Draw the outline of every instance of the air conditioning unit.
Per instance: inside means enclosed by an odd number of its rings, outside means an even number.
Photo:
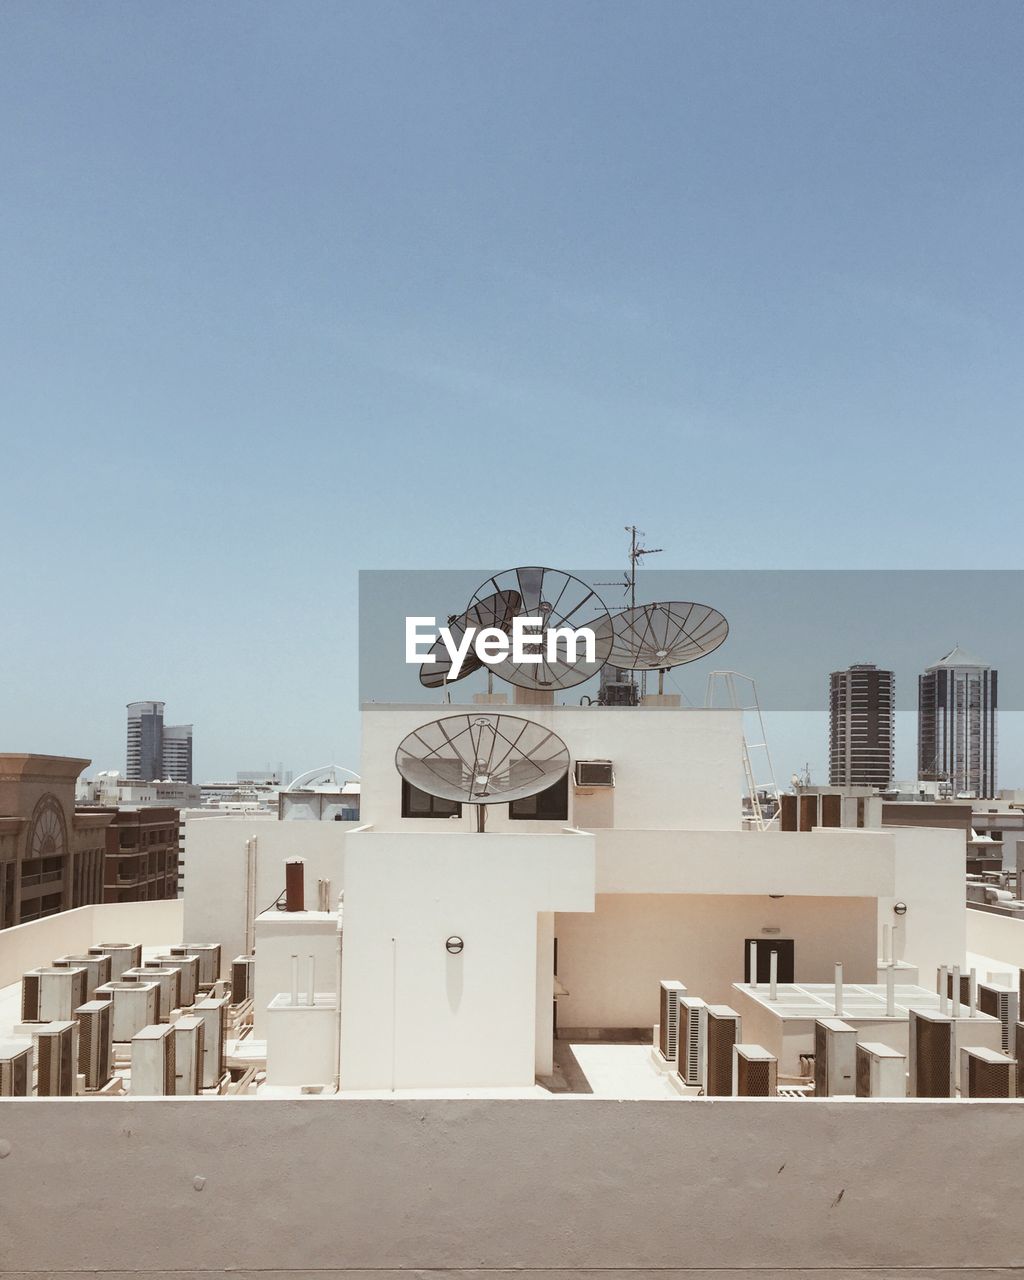
[[[78,1052],[78,1027],[74,1021],[54,1021],[33,1029],[32,1034],[36,1050],[37,1076],[36,1090],[38,1096],[73,1096],[75,1092]]]
[[[112,1005],[112,1038],[115,1043],[128,1043],[143,1027],[160,1022],[160,991],[156,983],[129,981],[125,982],[112,982],[98,987],[95,994],[97,1000],[109,1000]]]
[[[1010,988],[988,983],[978,983],[977,988],[979,1010],[999,1019],[1002,1025],[1001,1047],[1005,1053],[1013,1053],[1015,1049],[1015,1029],[1019,1014],[1019,999],[1018,992]]]
[[[41,967],[25,973],[22,980],[22,1021],[67,1021],[72,1018],[74,1009],[86,1000],[88,974],[85,968]]]
[[[231,978],[231,1003],[235,1006],[254,997],[255,956],[237,956],[232,963]]]
[[[894,1049],[879,1042],[864,1042],[856,1045],[856,1097],[907,1097],[907,1056]]]
[[[196,1095],[202,1090],[205,1029],[205,1020],[200,1016],[185,1014],[171,1024],[175,1037],[175,1092],[179,1095]]]
[[[732,1091],[734,1096],[745,1097],[777,1097],[778,1062],[776,1057],[760,1045],[736,1044],[733,1048],[733,1066]]]
[[[33,1055],[32,1042],[23,1040],[0,1041],[0,1097],[29,1097],[32,1089]]]
[[[1016,1096],[1016,1062],[1004,1054],[986,1047],[963,1047],[960,1052],[960,1093],[963,1098],[1007,1099]]]
[[[741,1039],[741,1016],[727,1005],[706,1005],[701,1010],[704,1057],[702,1085],[706,1096],[728,1097],[732,1095],[733,1048]]]
[[[913,1009],[909,1011],[909,1096],[951,1098],[955,1093],[956,1067],[956,1023],[950,1016]]]
[[[88,949],[90,954],[97,955],[107,954],[111,959],[111,969],[110,980],[115,981],[119,980],[124,970],[130,967],[136,967],[142,963],[142,949],[141,944],[132,944],[124,942],[100,943]]]
[[[575,762],[574,773],[575,785],[582,788],[605,787],[611,787],[615,785],[613,766],[611,760],[579,760]]]
[[[211,943],[187,944],[170,947],[170,954],[176,956],[198,956],[200,961],[199,970],[199,986],[209,988],[216,982],[220,975],[221,961],[221,948],[219,944]]]
[[[835,1018],[816,1019],[814,1035],[815,1061],[814,1065],[815,1097],[855,1096],[856,1044],[856,1030],[843,1021]]]
[[[208,998],[196,1002],[191,1011],[196,1016],[201,1017],[204,1021],[203,1088],[216,1087],[224,1073],[226,1052],[226,1020],[228,1001],[226,997],[216,999]]]
[[[111,980],[111,957],[107,955],[82,954],[61,956],[53,961],[53,967],[74,968],[83,967],[87,973],[86,991],[85,1000],[91,1000],[96,987]]]
[[[181,978],[179,970],[175,968],[153,968],[145,966],[125,970],[121,981],[154,983],[160,988],[160,1021],[170,1021],[173,1010],[180,1008],[182,1003],[180,990]]]
[[[667,1061],[675,1063],[678,1055],[679,998],[686,993],[686,988],[681,982],[673,980],[663,980],[660,984],[660,1008],[659,1047],[662,1057]]]
[[[198,956],[177,956],[166,954],[144,962],[144,968],[177,968],[180,974],[180,1007],[184,1009],[192,1005],[199,993],[199,969],[200,961]]]
[[[102,1089],[112,1077],[112,1006],[109,1001],[93,1000],[85,1003],[75,1010],[75,1020],[78,1024],[79,1036],[78,1072],[85,1077],[85,1086],[88,1091]]]
[[[145,1026],[131,1040],[131,1067],[130,1090],[132,1094],[149,1096],[174,1095],[176,1091],[175,1032],[173,1024]]]
[[[702,1084],[703,1060],[703,1026],[700,1012],[705,1006],[705,1001],[698,997],[681,996],[677,999],[678,1015],[677,1048],[677,1072],[686,1085],[698,1087]]]

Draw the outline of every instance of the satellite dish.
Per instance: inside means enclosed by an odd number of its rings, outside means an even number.
[[[452,801],[480,805],[509,802],[543,791],[566,775],[570,761],[568,749],[558,736],[538,722],[500,713],[460,714],[429,722],[412,731],[397,747],[395,763],[402,778],[425,793]]]
[[[468,628],[499,628],[507,634],[511,630],[512,620],[521,608],[521,597],[516,591],[500,591],[481,600],[475,599],[465,613],[449,617],[447,625],[457,646]],[[430,651],[430,655],[420,668],[420,682],[428,688],[438,688],[455,682],[450,676],[452,661],[447,648],[439,638]],[[471,646],[466,654],[456,680],[460,680],[478,670],[484,665]]]
[[[571,661],[565,641],[560,641],[555,659],[549,662],[541,645],[541,662],[517,663],[511,658],[488,664],[495,675],[518,687],[535,690],[558,690],[572,687],[594,676],[608,660],[614,636],[611,617],[603,602],[591,586],[564,571],[541,567],[519,567],[503,571],[490,577],[474,595],[471,608],[496,594],[519,594],[521,601],[517,616],[542,618],[541,628],[591,628],[595,634],[595,662],[582,661],[583,649],[581,645],[579,661]]]
[[[608,662],[611,666],[642,671],[661,671],[697,660],[718,648],[728,636],[728,622],[721,613],[707,605],[688,602],[666,602],[649,604],[628,609],[613,617],[614,637]]]

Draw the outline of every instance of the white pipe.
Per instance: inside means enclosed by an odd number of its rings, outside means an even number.
[[[750,982],[752,988],[757,988],[757,946],[756,941],[751,940],[749,948]]]
[[[888,964],[892,962],[892,928],[889,924],[883,925],[883,934],[882,957],[883,963]]]
[[[947,985],[948,967],[943,965],[939,968],[938,975],[939,1011],[944,1016],[948,1014],[948,992]]]
[[[969,974],[969,1015],[972,1019],[976,1016],[977,1006],[977,982],[976,969],[972,967]]]
[[[337,927],[336,984],[336,1029],[335,1062],[336,1070],[334,1086],[336,1092],[340,1092],[341,1074],[341,1041],[342,1025],[341,1002],[342,980],[343,940],[343,909],[344,891],[339,894],[337,909],[338,922]]]
[[[777,983],[778,953],[775,949],[770,952],[770,989],[769,998],[773,1001],[777,1000]]]
[[[952,969],[952,1015],[955,1019],[960,1017],[960,988],[961,982],[960,969],[959,965],[954,965]]]
[[[295,1008],[298,1004],[298,955],[294,953],[291,957],[291,1006]]]
[[[886,1018],[894,1018],[896,1013],[895,1008],[895,968],[891,962],[886,969]]]
[[[843,1015],[843,966],[841,962],[835,963],[835,995],[834,999],[835,1011],[835,1016],[840,1019]]]
[[[307,975],[307,1004],[311,1006],[315,1005],[315,956],[311,954],[308,956]]]

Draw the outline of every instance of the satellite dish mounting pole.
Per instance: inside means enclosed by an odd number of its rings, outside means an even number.
[[[476,829],[478,833],[484,833],[486,826],[486,806],[483,804],[476,804],[476,818],[477,822]]]

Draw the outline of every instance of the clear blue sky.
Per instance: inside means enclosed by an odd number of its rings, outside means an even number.
[[[0,749],[86,754],[100,767],[123,767],[123,705],[132,698],[164,698],[171,720],[195,720],[200,777],[281,760],[294,769],[357,757],[355,588],[358,568],[612,563],[622,555],[626,522],[647,528],[667,567],[1015,567],[1018,562],[1024,270],[1022,183],[1024,8],[1015,1],[644,3],[124,3],[7,0],[0,10],[0,428],[3,438]]]

